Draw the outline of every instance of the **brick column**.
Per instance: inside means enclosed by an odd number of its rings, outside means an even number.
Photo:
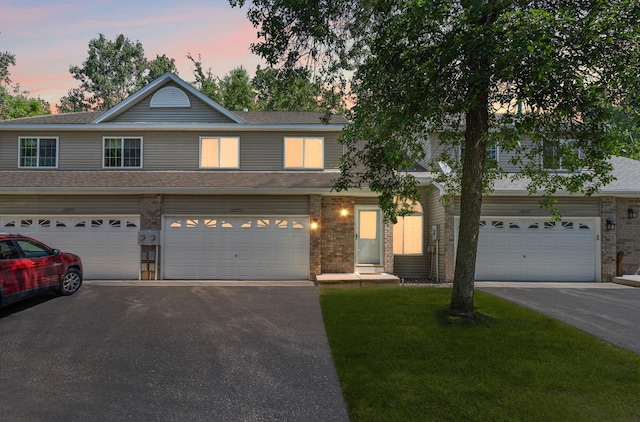
[[[621,225],[619,225],[616,216],[616,198],[612,197],[603,197],[600,204],[601,206],[600,212],[601,218],[601,255],[602,259],[601,266],[601,280],[608,283],[616,274],[617,237],[616,233]],[[607,230],[607,219],[616,224],[616,230]]]
[[[161,219],[162,211],[162,195],[140,195],[140,230],[160,230],[162,223]],[[158,273],[158,279],[160,279],[160,253],[161,245],[156,246],[144,245],[141,248],[141,278],[144,280],[154,280],[156,276],[153,270],[157,265]]]
[[[322,224],[318,230],[310,230],[310,259],[309,280],[315,281],[315,276],[321,273],[322,256],[321,245]],[[309,195],[309,214],[312,222],[316,218],[319,222],[322,216],[322,199],[321,195]]]
[[[321,210],[322,208],[322,216],[320,220],[321,234],[321,269],[322,273],[353,273],[355,265],[355,197],[326,196],[322,198]],[[341,216],[340,211],[345,208],[348,213],[346,216]]]

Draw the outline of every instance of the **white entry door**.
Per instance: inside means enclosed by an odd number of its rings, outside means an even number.
[[[190,216],[188,217],[165,217],[163,239],[163,273],[165,279],[271,280],[282,279],[307,280],[309,276],[309,217],[244,217]]]
[[[140,263],[140,247],[138,243],[138,232],[140,224],[140,216],[102,216],[80,217],[52,216],[41,215],[28,217],[0,216],[0,232],[11,232],[33,237],[54,248],[81,256],[85,279],[114,279],[135,280],[139,279]]]
[[[599,278],[597,274],[599,270],[598,226],[596,218],[568,219],[558,222],[540,219],[526,218],[483,218],[481,218],[476,265],[476,280],[519,281],[595,281]]]
[[[356,208],[356,266],[380,266],[382,263],[382,226],[381,213],[380,208]]]

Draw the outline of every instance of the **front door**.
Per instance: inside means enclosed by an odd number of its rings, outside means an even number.
[[[382,261],[381,259],[382,253],[382,241],[381,243],[382,234],[381,211],[377,208],[358,208],[356,211],[356,266],[380,266]]]

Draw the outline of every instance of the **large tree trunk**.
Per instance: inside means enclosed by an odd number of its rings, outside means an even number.
[[[495,8],[482,8],[474,1],[464,1],[463,5],[470,17],[477,36],[474,41],[467,46],[467,65],[469,72],[469,89],[466,95],[470,105],[465,117],[466,121],[461,194],[460,223],[452,294],[450,305],[450,314],[458,316],[474,316],[474,280],[482,200],[485,160],[489,129],[489,97],[491,78],[491,67],[485,43],[489,41],[480,39],[486,34],[484,29],[497,17]]]
[[[488,116],[487,105],[485,101],[484,106],[469,111],[466,116],[465,144],[461,193],[460,221],[454,279],[450,307],[451,314],[459,316],[474,315],[474,278],[482,200],[484,169],[486,154],[488,126]]]

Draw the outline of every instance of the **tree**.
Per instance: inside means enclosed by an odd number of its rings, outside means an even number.
[[[257,108],[261,110],[280,111],[313,111],[317,112],[324,111],[329,108],[336,113],[344,112],[344,106],[339,96],[335,96],[335,92],[323,87],[319,80],[314,80],[311,71],[306,68],[284,69],[277,69],[273,67],[262,68],[258,66],[252,83],[257,94]]]
[[[42,115],[51,113],[49,103],[40,98],[33,98],[28,96],[28,91],[21,90],[19,83],[12,88],[12,94],[9,94],[4,88],[0,87],[3,92],[0,92],[0,119],[10,119]]]
[[[199,54],[197,60],[189,53],[186,57],[191,60],[195,67],[194,71],[195,81],[193,84],[198,90],[211,99],[219,103],[221,102],[221,95],[219,89],[217,78],[212,73],[210,68],[205,72],[202,66],[201,56]]]
[[[102,110],[110,108],[158,77],[167,72],[177,73],[175,60],[164,55],[157,55],[155,59],[149,61],[145,58],[143,46],[139,41],[133,42],[120,33],[113,42],[100,33],[98,38],[90,40],[87,59],[83,62],[82,66],[72,65],[69,70],[75,79],[81,82],[80,87],[69,90],[68,95],[61,99],[61,103],[58,107],[59,112]]]
[[[11,85],[9,66],[15,65],[15,55],[8,52],[0,52],[0,120],[32,116],[46,114],[50,114],[49,104],[45,101],[39,98],[32,98],[28,97],[28,91],[22,90],[19,84]]]
[[[178,75],[178,71],[175,63],[175,59],[169,58],[164,54],[161,56],[157,54],[156,58],[148,62],[147,68],[148,72],[145,77],[147,83],[149,83],[161,76],[165,73],[169,72]]]
[[[255,107],[255,96],[249,75],[245,68],[241,66],[232,70],[221,79],[219,79],[218,84],[222,105],[229,110],[244,110],[242,109],[253,110]]]
[[[612,103],[626,112],[630,94],[639,92],[639,29],[640,4],[635,0],[395,0],[290,1],[252,0],[247,16],[258,30],[259,40],[251,48],[271,64],[293,69],[312,62],[328,82],[344,82],[353,71],[350,85],[356,101],[351,113],[351,121],[341,138],[346,147],[337,188],[344,189],[366,185],[379,194],[380,204],[388,220],[394,221],[397,212],[395,197],[417,199],[417,181],[404,170],[426,156],[424,140],[434,135],[445,145],[465,147],[461,163],[451,160],[452,155],[445,153],[431,160],[449,161],[452,174],[440,176],[449,188],[460,193],[461,203],[459,236],[450,314],[466,316],[474,315],[474,273],[483,193],[490,189],[492,179],[503,175],[498,171],[487,171],[486,146],[498,142],[502,149],[511,150],[531,193],[542,193],[548,206],[558,191],[592,193],[611,180],[608,160],[619,140],[607,124]],[[553,144],[569,173],[550,172],[539,158]],[[231,6],[243,6],[246,0],[230,0]]]

